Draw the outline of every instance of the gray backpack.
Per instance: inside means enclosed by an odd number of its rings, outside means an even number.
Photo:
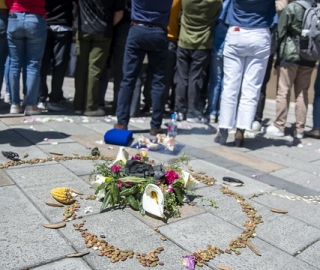
[[[320,60],[320,5],[314,1],[310,1],[298,0],[294,2],[300,5],[306,9],[304,15],[302,25],[302,34],[301,32],[299,51],[301,58],[310,61],[315,61]]]

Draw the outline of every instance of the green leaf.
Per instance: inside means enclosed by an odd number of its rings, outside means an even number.
[[[133,186],[133,187],[125,189],[122,189],[120,193],[120,196],[124,196],[126,197],[130,195],[133,195],[138,192],[138,190],[136,186]]]
[[[120,178],[122,179],[118,179],[121,180],[123,182],[140,183],[143,183],[147,181],[145,178],[132,176],[127,176],[125,177]]]
[[[174,192],[178,201],[181,205],[184,204],[182,196],[182,189],[178,187],[176,187],[175,189],[174,187]]]
[[[132,195],[131,195],[126,198],[128,199],[126,199],[130,206],[135,210],[139,210],[139,201]]]
[[[101,206],[100,208],[100,212],[101,212],[107,208],[109,204],[111,196],[110,195],[110,189],[106,194],[103,201]]]
[[[98,194],[99,191],[103,189],[106,189],[110,183],[111,182],[103,182],[103,183],[99,185],[99,186],[95,192],[95,194]]]

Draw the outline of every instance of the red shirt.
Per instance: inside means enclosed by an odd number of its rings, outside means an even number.
[[[29,13],[43,15],[45,18],[46,13],[45,8],[45,0],[5,0],[6,4],[8,8],[9,12],[27,12]]]

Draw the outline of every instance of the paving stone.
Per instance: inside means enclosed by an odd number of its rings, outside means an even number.
[[[297,255],[297,258],[315,267],[319,267],[320,256],[319,252],[320,246],[320,241],[317,241],[317,242],[311,245],[306,249],[301,252],[301,253]]]
[[[158,217],[155,217],[148,215],[148,213],[144,216],[141,215],[139,211],[136,211],[129,208],[125,210],[131,213],[131,214],[145,223],[151,227],[159,227],[161,230],[161,226],[168,224],[197,215],[205,212],[205,210],[196,206],[191,206],[187,204],[182,205],[180,208],[181,217],[177,218],[171,217],[169,217],[162,219]]]
[[[35,265],[46,262],[58,259],[67,254],[75,252],[70,246],[61,236],[58,230],[44,228],[41,224],[48,222],[41,214],[37,208],[21,193],[17,186],[0,187],[0,229],[2,233],[1,240],[1,250],[0,257],[2,269],[20,269],[27,268],[31,265]]]
[[[252,151],[248,154],[258,157],[262,158],[281,164],[285,167],[291,167],[294,163],[294,167],[298,170],[304,171],[307,172],[314,172],[319,171],[320,174],[319,166],[320,162],[320,161],[315,161],[311,163],[296,159],[296,158],[289,156],[284,156],[281,154],[270,151],[266,149],[257,149],[259,150]]]
[[[319,204],[311,203],[311,204],[304,201],[292,201],[285,198],[279,198],[281,197],[271,195],[265,192],[262,196],[255,197],[251,199],[270,208],[274,208],[279,209],[288,210],[288,215],[301,221],[320,229],[320,218],[319,213]],[[282,190],[275,190],[274,193],[285,196],[292,196],[296,197],[296,195]]]
[[[261,190],[268,191],[274,190],[275,188],[260,182],[253,178],[250,178],[229,170],[209,163],[205,160],[193,160],[188,164],[193,167],[194,172],[204,171],[207,175],[216,179],[217,180],[216,185],[221,185],[223,182],[222,178],[226,176],[236,178],[243,181],[244,185],[240,187],[228,187],[233,191],[245,196],[249,196],[253,193],[259,193]]]
[[[91,118],[90,116],[89,121],[91,122],[87,123],[83,123],[83,126],[94,131],[99,134],[103,135],[109,130],[113,128],[113,125],[104,121],[104,118],[101,117],[97,118]]]
[[[165,263],[161,269],[185,269],[181,264],[181,258],[186,252],[170,241],[163,241],[160,239],[160,235],[151,228],[125,211],[112,211],[106,213],[93,215],[86,217],[86,221],[85,225],[88,233],[93,233],[100,237],[101,233],[106,236],[105,240],[109,243],[123,250],[125,249],[134,250],[133,252],[148,253],[160,246],[164,247],[164,251],[159,254],[159,260]],[[90,256],[86,256],[85,258],[94,269],[145,269],[140,264],[136,258],[126,260],[122,262],[112,263],[110,261],[107,257],[101,257],[97,255],[97,251],[90,249]],[[70,223],[69,225],[62,229],[61,231],[77,250],[85,250],[85,243],[79,232],[74,230]],[[72,223],[80,223],[75,221]]]
[[[69,135],[81,135],[86,134],[88,135],[96,133],[94,131],[87,128],[86,126],[80,125],[76,123],[65,121],[50,121],[47,123],[44,124],[57,132],[66,133]],[[71,117],[66,119],[70,119],[71,121]],[[55,119],[60,119],[58,118],[52,118]]]
[[[7,126],[11,126],[22,125],[30,126],[30,121],[24,121],[28,119],[28,118],[22,115],[20,117],[20,115],[16,117],[3,117],[1,121],[7,125]],[[41,123],[36,122],[32,122],[32,125],[41,125]]]
[[[88,183],[82,180],[60,164],[54,164],[49,166],[38,166],[36,170],[31,167],[27,167],[19,169],[13,169],[7,172],[9,175],[22,190],[29,195],[31,201],[40,208],[44,215],[52,222],[60,222],[63,217],[64,208],[60,207],[54,207],[46,205],[44,201],[54,201],[50,193],[51,189],[59,187],[67,187],[76,189],[84,193],[83,198],[90,194],[94,194],[94,190],[89,187]],[[100,209],[101,203],[95,200],[89,200],[81,199],[80,196],[75,198],[80,202],[81,208],[77,216],[83,216],[91,214],[91,212],[85,214],[85,210],[88,206],[92,208],[92,213],[99,213]]]
[[[50,270],[57,269],[62,270],[66,269],[71,270],[87,270],[93,269],[89,266],[88,266],[87,262],[80,258],[69,258],[65,259],[53,262],[48,264],[33,268],[31,269],[40,270]]]
[[[0,187],[2,186],[13,185],[14,185],[14,184],[8,176],[4,171],[5,170],[1,170],[0,173]]]
[[[312,226],[298,220],[288,215],[275,213],[273,214],[279,216],[278,218],[265,224],[264,223],[259,226],[259,238],[275,246],[291,255],[295,254],[309,245],[320,238],[320,230]]]
[[[48,137],[51,141],[55,141],[60,143],[65,142],[72,142],[72,141],[69,137],[71,136],[66,133],[61,132],[57,132],[44,125],[38,125],[34,126],[32,122],[29,127],[25,126],[14,126],[12,127],[15,131],[28,140],[33,144],[35,144],[48,143],[44,140]]]
[[[264,159],[257,158],[247,154],[247,153],[240,152],[229,147],[221,146],[219,147],[211,147],[206,149],[206,150],[215,154],[234,161],[252,168],[265,172],[270,172],[282,169],[285,168],[281,165]]]
[[[312,189],[316,191],[320,194],[320,180],[318,175],[314,175],[313,172],[302,172],[293,168],[287,168],[273,173],[271,174],[280,178],[285,179],[291,182],[307,188]]]

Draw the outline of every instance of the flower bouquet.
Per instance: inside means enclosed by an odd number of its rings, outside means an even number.
[[[147,151],[140,151],[129,159],[129,154],[125,148],[121,147],[116,157],[115,161],[96,164],[96,169],[91,173],[95,176],[95,180],[90,183],[95,191],[96,198],[102,201],[100,212],[113,208],[129,205],[132,209],[137,210],[143,215],[146,213],[163,218],[165,214],[175,217],[180,217],[179,207],[184,204],[184,197],[198,182],[187,172],[182,170],[182,167],[188,163],[189,159],[187,156],[183,155],[174,162],[167,166],[158,165],[154,166],[148,162]]]

